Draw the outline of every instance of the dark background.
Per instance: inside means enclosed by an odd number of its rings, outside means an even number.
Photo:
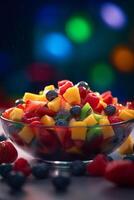
[[[15,98],[21,97],[25,91],[36,92],[44,88],[45,84],[56,83],[57,80],[64,79],[70,79],[75,83],[81,80],[86,80],[93,90],[101,92],[107,90],[112,90],[113,96],[118,96],[120,101],[132,100],[134,95],[134,9],[134,1],[130,0],[125,1],[91,1],[87,0],[83,1],[50,1],[30,0],[16,1],[18,0],[8,1],[0,1],[0,107],[6,107],[12,105]],[[82,20],[82,24],[73,24],[73,18]],[[83,24],[86,24],[86,38],[82,35],[84,31]],[[70,31],[76,33],[70,36]],[[72,22],[72,26],[66,26]]]

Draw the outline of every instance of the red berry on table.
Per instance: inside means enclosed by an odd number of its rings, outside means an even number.
[[[2,141],[4,142],[0,142],[0,163],[10,163],[14,162],[17,158],[18,154],[16,149],[11,142],[7,141]]]
[[[22,172],[25,176],[29,176],[31,173],[31,167],[29,163],[26,159],[22,158],[18,158],[15,162],[13,168],[14,171]]]
[[[105,178],[110,181],[118,185],[123,186],[134,186],[134,166],[133,162],[126,160],[120,160],[116,161],[111,161],[107,166],[105,172]]]
[[[93,161],[87,165],[87,171],[89,175],[96,176],[103,176],[105,174],[105,170],[108,163],[108,160],[106,156],[102,154],[98,154],[100,155],[97,155]]]

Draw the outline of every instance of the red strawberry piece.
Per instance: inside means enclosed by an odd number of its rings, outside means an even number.
[[[96,94],[92,93],[88,93],[88,94],[85,99],[85,103],[87,103],[88,102],[91,106],[93,109],[97,107],[98,104],[100,99],[99,98]]]
[[[122,121],[118,116],[114,115],[112,116],[108,116],[108,117],[110,124],[117,123]]]
[[[9,119],[10,112],[14,109],[12,108],[10,108],[8,109],[2,113],[2,116],[7,119]]]
[[[92,162],[87,165],[87,170],[88,174],[92,175],[93,176],[103,176],[105,174],[105,170],[108,163],[108,160],[106,156],[102,154],[98,154]]]
[[[73,84],[71,81],[67,80],[61,80],[63,81],[58,81],[58,87],[60,87],[64,85],[65,84],[67,83],[65,82],[71,82]]]
[[[112,104],[113,100],[113,95],[112,97],[111,91],[107,91],[103,93],[102,92],[101,96],[104,102],[108,104]]]
[[[25,115],[22,119],[22,122],[30,124],[31,123],[35,121],[39,121],[41,119],[39,117],[35,116],[36,117],[26,118]]]
[[[2,141],[4,142],[0,142],[0,163],[11,163],[15,161],[18,155],[16,148],[14,147],[12,143],[7,141]]]
[[[49,151],[49,153],[55,153],[55,152],[59,147],[59,143],[58,139],[53,130],[44,130],[44,128],[40,128],[38,138],[39,136],[39,139],[40,143],[44,146],[46,146]]]
[[[39,107],[36,112],[36,114],[40,117],[45,116],[43,115],[48,115],[52,117],[55,116],[56,113],[48,108],[49,107],[44,106],[43,107]]]
[[[28,100],[26,101],[25,112],[34,112],[39,109],[39,108],[44,106],[46,103],[47,102],[36,101]]]
[[[126,108],[133,109],[134,109],[134,101],[130,102],[127,102],[126,106],[128,107]]]
[[[79,91],[81,99],[84,99],[86,97],[87,93],[87,89],[84,87],[79,87]]]
[[[110,181],[118,185],[123,186],[134,186],[134,166],[133,162],[126,160],[120,160],[116,161],[111,161],[107,166],[105,172],[105,178]]]
[[[63,85],[59,87],[59,92],[62,96],[64,94],[67,89],[73,86],[73,83],[71,81],[67,81],[67,83],[66,81],[64,85],[63,83]]]
[[[31,173],[31,167],[29,163],[26,159],[22,158],[18,158],[15,162],[13,168],[14,171],[18,171],[23,173],[25,176],[29,176]]]

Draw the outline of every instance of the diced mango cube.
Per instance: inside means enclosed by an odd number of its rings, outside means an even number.
[[[44,91],[55,90],[55,89],[54,85],[49,85],[45,87],[44,90]]]
[[[85,140],[86,138],[86,134],[87,130],[86,123],[83,121],[73,121],[70,123],[71,129],[71,136],[72,140]]]
[[[46,101],[46,98],[44,94],[42,95],[37,94],[29,93],[26,92],[23,97],[24,102],[25,101],[29,100],[38,101]]]
[[[34,136],[34,134],[31,128],[27,126],[26,126],[18,133],[20,134],[18,134],[23,141],[28,144],[33,140]]]
[[[84,119],[84,123],[85,122],[87,126],[92,126],[97,124],[98,123],[94,115],[95,114],[90,114],[89,116]]]
[[[47,115],[45,115],[40,119],[42,120],[40,120],[43,125],[50,126],[54,126],[55,124],[55,122],[53,118]]]
[[[132,137],[130,135],[125,142],[120,146],[118,150],[120,154],[123,154],[121,155],[126,154],[132,154],[134,152],[133,149],[134,142]]]
[[[123,120],[127,120],[134,119],[134,110],[128,109],[124,109],[122,110],[121,110],[119,114],[119,118]]]
[[[73,104],[80,104],[81,100],[78,87],[77,86],[73,86],[73,87],[68,88],[64,94],[63,95],[63,96],[68,103]]]
[[[104,139],[109,138],[113,136],[114,136],[114,131],[112,127],[111,125],[110,127],[110,123],[107,117],[102,117],[104,118],[100,119],[99,124],[102,125],[109,125],[107,126],[102,126],[102,131],[103,137]]]
[[[56,112],[58,112],[60,110],[61,104],[61,99],[62,98],[58,97],[52,100],[53,101],[48,102],[48,108],[53,111]]]
[[[14,108],[10,113],[9,115],[9,119],[13,120],[14,121],[21,121],[22,118],[24,114],[24,111],[22,109],[18,108]]]

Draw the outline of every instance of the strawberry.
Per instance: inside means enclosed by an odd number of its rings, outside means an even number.
[[[96,94],[92,93],[88,93],[88,94],[85,99],[85,103],[87,103],[88,102],[91,106],[94,110],[96,108],[98,104],[100,99],[99,98]]]
[[[66,81],[64,84],[59,87],[59,92],[62,96],[64,94],[67,89],[73,86],[73,83],[70,81]]]
[[[4,142],[0,142],[0,163],[11,163],[15,161],[18,155],[16,148],[15,148],[11,142],[7,141],[2,141]]]
[[[22,158],[18,158],[15,162],[13,168],[14,171],[22,172],[25,176],[29,176],[31,173],[31,167],[29,163],[26,159]]]
[[[102,92],[101,96],[104,102],[108,104],[112,104],[113,100],[113,95],[112,97],[111,91],[107,91],[103,93]]]
[[[108,163],[108,160],[106,156],[102,154],[98,154],[92,162],[87,165],[87,170],[88,174],[92,175],[93,176],[103,176],[105,174],[105,170]]]
[[[105,172],[105,178],[110,181],[118,185],[123,186],[134,186],[134,163],[132,161],[124,160],[119,160],[117,161],[112,161],[108,164],[107,165]]]

